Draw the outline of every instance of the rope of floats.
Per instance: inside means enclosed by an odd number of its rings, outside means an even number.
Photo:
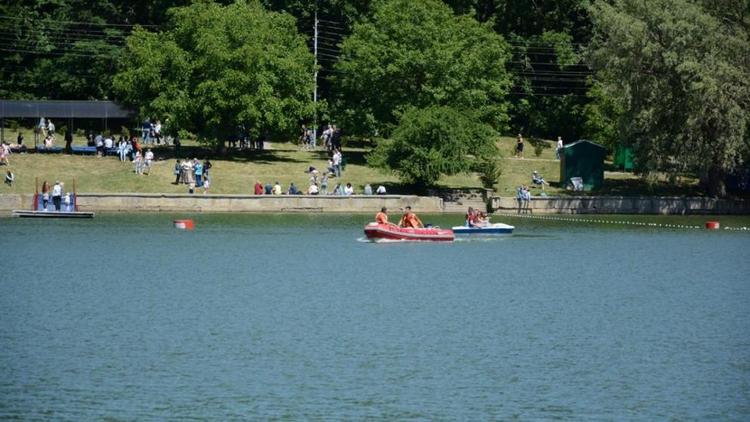
[[[524,218],[538,220],[557,221],[592,224],[608,224],[634,226],[662,228],[675,229],[688,229],[692,230],[701,229],[705,227],[700,225],[678,224],[671,224],[652,222],[647,222],[623,220],[616,220],[597,218],[571,217],[566,217],[554,215],[541,215],[495,212],[491,215],[516,218]],[[750,231],[750,227],[742,226],[725,226],[720,228],[727,231]]]

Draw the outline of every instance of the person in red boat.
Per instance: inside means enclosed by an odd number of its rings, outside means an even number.
[[[410,206],[405,206],[404,213],[398,225],[402,227],[413,228],[423,228],[424,226],[420,219],[412,212]]]
[[[387,209],[386,207],[382,207],[380,212],[377,213],[375,217],[375,221],[379,224],[390,224],[388,220]]]

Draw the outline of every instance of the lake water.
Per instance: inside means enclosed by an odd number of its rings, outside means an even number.
[[[750,420],[750,233],[496,219],[518,226],[512,237],[439,244],[375,244],[363,242],[362,227],[372,216],[263,215],[193,215],[197,230],[188,233],[172,228],[172,215],[102,215],[90,221],[46,221],[0,218],[0,419],[105,420],[389,419],[406,420]],[[702,224],[706,217],[688,219],[637,217],[644,221]],[[446,226],[458,224],[459,216],[428,216],[422,219]],[[748,218],[721,218],[722,224],[750,225]]]

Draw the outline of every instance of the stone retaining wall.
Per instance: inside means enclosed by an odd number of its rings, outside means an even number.
[[[632,197],[610,196],[591,196],[589,197],[533,197],[530,202],[528,212],[532,213],[615,214],[750,214],[750,202],[741,200],[734,200],[696,197]],[[490,201],[490,209],[494,211],[518,211],[519,205],[517,199],[510,197],[493,197]]]
[[[281,196],[177,194],[107,194],[87,193],[78,195],[79,210],[86,211],[138,212],[182,211],[213,212],[355,212],[376,213],[383,205],[395,211],[409,204],[416,212],[427,213],[443,212],[443,204],[441,198],[397,195],[369,196],[357,195],[348,197],[334,196]],[[31,209],[33,195],[0,195],[0,210],[9,211],[15,209]]]
[[[105,194],[89,193],[79,195],[78,202],[79,208],[84,211],[140,212],[178,211],[219,212],[355,212],[373,213],[385,205],[393,211],[410,204],[416,211],[422,213],[439,213],[445,210],[443,199],[436,197],[404,196],[399,195],[367,196],[360,195],[347,197],[331,196],[287,196],[154,194]],[[706,198],[654,197],[536,197],[532,198],[528,213],[555,213],[574,214],[585,213],[608,214],[750,214],[750,201],[728,200]],[[13,209],[32,209],[32,194],[0,194],[0,211],[9,213]],[[496,211],[514,212],[518,210],[518,203],[514,197],[491,197],[490,209]]]

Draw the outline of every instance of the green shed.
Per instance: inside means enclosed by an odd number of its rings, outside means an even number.
[[[583,190],[595,190],[602,187],[604,178],[604,161],[607,152],[605,147],[587,140],[578,140],[578,141],[565,145],[562,152],[560,166],[560,180],[563,186],[576,186],[571,181],[572,178],[580,178]]]
[[[619,144],[616,149],[613,161],[613,163],[616,167],[625,171],[632,171],[634,167],[633,154],[632,148]]]

